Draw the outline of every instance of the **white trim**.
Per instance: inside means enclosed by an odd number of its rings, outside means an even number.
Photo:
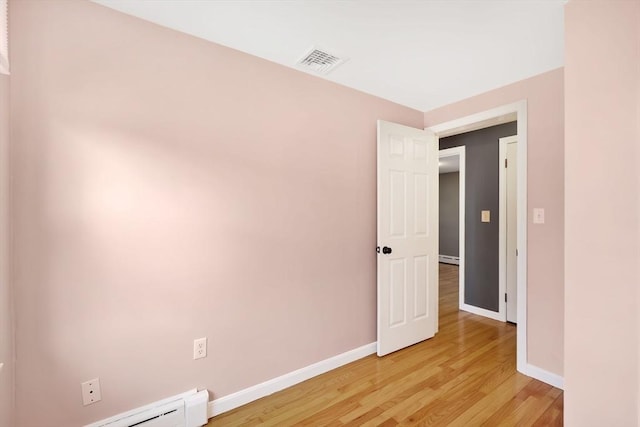
[[[427,128],[436,134],[440,138],[464,133],[514,121],[518,119],[517,110],[521,102],[525,102],[525,106],[527,101],[521,101],[492,109],[440,124]]]
[[[465,212],[466,190],[466,148],[462,146],[439,150],[439,158],[457,156],[459,157],[459,258],[459,308],[464,311],[465,279]]]
[[[497,124],[503,120],[510,121],[514,120],[514,112],[517,121],[518,155],[518,239],[518,257],[517,286],[518,290],[517,364],[518,371],[524,373],[527,365],[527,231],[528,218],[527,195],[527,100],[522,100],[514,103],[498,107],[427,128],[440,137],[453,135],[479,129]]]
[[[210,418],[241,406],[299,383],[375,353],[377,344],[374,342],[332,357],[283,375],[209,402],[208,407],[208,417]]]
[[[439,255],[439,263],[458,265],[460,264],[459,257],[455,256],[445,255]],[[0,366],[1,368],[1,363]]]
[[[564,378],[557,374],[552,373],[536,366],[530,364],[526,364],[524,370],[519,371],[528,376],[558,388],[564,390]]]
[[[506,302],[503,296],[507,293],[506,284],[506,273],[507,267],[506,263],[507,241],[507,217],[506,194],[507,177],[504,165],[507,157],[507,144],[517,142],[517,136],[512,136],[499,138],[499,161],[498,165],[499,171],[499,310],[506,323],[507,317]]]
[[[0,0],[0,33],[2,33],[3,37],[0,37],[0,74],[5,74],[9,75],[9,45],[8,40],[9,36],[8,27],[8,0]]]
[[[528,124],[527,100],[518,102],[517,109],[517,129],[518,149],[517,156],[518,160],[517,183],[518,192],[517,197],[518,233],[517,240],[518,255],[517,264],[517,292],[518,296],[517,309],[517,368],[521,373],[528,363],[527,339],[528,335],[527,319],[528,295],[527,291],[528,245],[527,235],[528,229],[528,186],[527,182],[528,170],[528,136],[527,132]]]
[[[216,416],[299,383],[375,353],[377,344],[373,342],[308,366],[237,392],[214,400],[208,403],[208,419]],[[522,373],[558,388],[563,389],[563,378],[559,376],[527,363],[524,370],[518,370]],[[495,317],[498,313],[476,307],[466,306],[461,310],[499,320]]]
[[[495,320],[504,322],[503,318],[501,313],[489,310],[479,307],[462,303],[461,302],[459,309],[467,312],[489,318]]]
[[[498,258],[499,262],[498,275],[498,281],[499,309],[500,313],[504,315],[504,321],[506,321],[506,304],[504,295],[506,294],[506,245],[507,241],[506,230],[507,226],[506,215],[506,169],[503,164],[506,160],[506,145],[505,138],[499,138],[499,156],[498,160],[499,176],[499,241]]]

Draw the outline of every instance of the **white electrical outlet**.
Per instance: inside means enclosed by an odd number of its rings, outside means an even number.
[[[193,360],[203,358],[207,356],[207,339],[208,338],[204,337],[202,338],[196,339],[194,340],[193,355]]]
[[[82,390],[83,404],[86,406],[97,402],[101,400],[101,393],[100,388],[99,377],[81,384]]]

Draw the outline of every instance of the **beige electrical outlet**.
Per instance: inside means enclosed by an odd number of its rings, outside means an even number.
[[[485,210],[481,211],[481,222],[485,223],[489,223],[490,221],[490,211],[488,210]]]

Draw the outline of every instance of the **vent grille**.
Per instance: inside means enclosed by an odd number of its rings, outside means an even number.
[[[317,47],[313,47],[303,58],[298,61],[298,65],[305,69],[321,74],[327,74],[346,61],[346,60]]]

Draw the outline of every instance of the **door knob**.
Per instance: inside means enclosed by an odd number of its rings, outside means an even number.
[[[384,246],[382,249],[382,253],[384,254],[388,254],[392,253],[392,249],[390,247]]]

